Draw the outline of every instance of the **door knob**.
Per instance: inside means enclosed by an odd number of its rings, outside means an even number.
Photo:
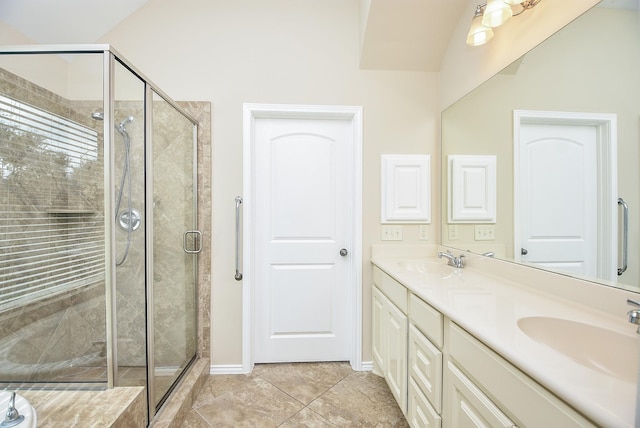
[[[341,249],[339,253],[340,253],[341,256],[346,256],[348,254],[348,250],[344,248],[342,249]]]
[[[521,255],[526,255],[528,254],[528,250],[524,248],[521,248]]]

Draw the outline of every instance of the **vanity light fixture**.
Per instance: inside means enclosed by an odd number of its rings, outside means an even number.
[[[467,37],[466,43],[470,46],[479,46],[485,44],[493,37],[493,28],[497,27],[503,24],[513,16],[517,16],[537,5],[542,0],[489,0],[485,3],[477,5]],[[519,6],[519,10],[514,11],[513,6]]]

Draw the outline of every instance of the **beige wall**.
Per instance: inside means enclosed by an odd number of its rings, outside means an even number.
[[[438,120],[437,91],[438,75],[434,73],[371,71],[358,70],[360,3],[356,0],[338,0],[308,1],[292,0],[184,1],[152,0],[99,41],[111,44],[173,98],[211,101],[213,105],[213,220],[212,365],[241,365],[242,348],[241,344],[242,284],[234,281],[234,197],[242,193],[242,103],[270,103],[360,105],[364,107],[363,287],[364,361],[370,361],[370,246],[379,242],[380,230],[380,154],[385,153],[430,153],[433,157],[432,167],[437,178],[437,134]],[[417,226],[404,226],[404,243],[419,243]],[[429,234],[431,244],[439,236],[437,210],[434,206],[434,218]],[[434,202],[438,200],[437,186],[433,184]]]

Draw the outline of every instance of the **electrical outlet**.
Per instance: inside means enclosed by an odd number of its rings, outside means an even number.
[[[449,226],[448,224],[448,236],[449,240],[457,240],[459,239],[458,230],[458,225],[454,224],[450,224]]]
[[[419,230],[419,239],[422,240],[428,240],[428,225],[420,225]]]
[[[382,225],[382,234],[381,241],[402,241],[403,237],[402,236],[402,225]]]
[[[480,241],[495,240],[495,225],[491,224],[485,225],[475,225],[475,240]]]

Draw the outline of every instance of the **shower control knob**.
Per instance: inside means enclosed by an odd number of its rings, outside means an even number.
[[[348,254],[348,250],[344,248],[340,250],[339,254],[344,257],[345,256]]]

